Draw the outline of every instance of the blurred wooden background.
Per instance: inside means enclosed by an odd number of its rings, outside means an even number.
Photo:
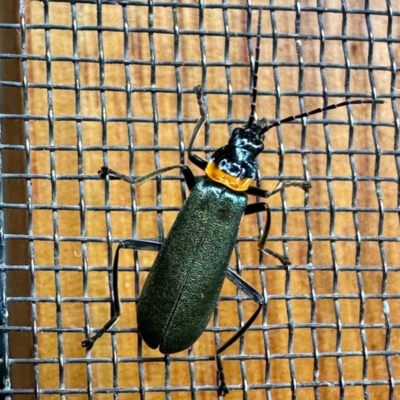
[[[35,149],[30,152],[28,173],[43,176],[30,181],[33,206],[44,205],[31,214],[34,235],[31,283],[37,298],[15,325],[33,326],[37,333],[34,340],[18,340],[16,358],[31,351],[40,361],[14,366],[11,387],[55,391],[35,398],[102,399],[140,399],[140,393],[133,393],[131,387],[149,389],[144,398],[215,399],[216,391],[205,387],[215,385],[214,333],[208,330],[193,347],[188,359],[188,351],[170,356],[170,387],[185,387],[166,394],[153,389],[166,387],[164,356],[144,345],[140,354],[135,326],[135,297],[139,291],[133,268],[133,251],[122,251],[120,285],[124,312],[116,328],[124,331],[114,336],[117,352],[112,352],[110,333],[102,336],[88,357],[80,344],[84,336],[82,327],[100,328],[109,317],[109,285],[107,267],[111,265],[117,240],[130,237],[136,221],[138,238],[154,238],[167,233],[182,202],[182,186],[179,180],[162,181],[161,197],[157,198],[155,181],[136,189],[137,221],[131,220],[132,188],[121,182],[106,184],[95,176],[106,160],[111,168],[129,174],[131,162],[136,176],[182,161],[178,146],[187,145],[199,113],[192,87],[202,83],[202,69],[190,64],[201,62],[199,34],[180,34],[176,66],[171,66],[174,59],[174,30],[198,32],[199,12],[194,1],[192,7],[167,4],[153,7],[153,28],[162,31],[149,34],[149,7],[139,6],[101,5],[102,35],[98,36],[98,5],[58,2],[25,1],[25,5],[26,43],[29,114],[39,116],[66,116],[93,117],[81,122],[65,118],[51,124],[45,119],[29,120],[29,142]],[[265,317],[259,317],[244,339],[243,348],[237,343],[226,351],[225,369],[229,385],[237,386],[228,399],[243,399],[243,365],[248,386],[266,383],[278,388],[249,390],[247,399],[387,399],[390,395],[388,378],[399,379],[400,336],[397,324],[388,332],[387,325],[400,323],[399,299],[384,300],[399,291],[400,275],[399,222],[396,212],[385,212],[381,221],[376,187],[380,186],[383,209],[398,208],[397,168],[394,153],[376,157],[371,126],[356,125],[352,149],[370,151],[353,157],[358,178],[357,199],[353,200],[348,126],[329,124],[330,150],[337,150],[328,161],[323,125],[308,123],[305,146],[310,150],[304,158],[313,184],[308,196],[294,187],[268,200],[274,210],[270,247],[282,253],[282,234],[292,238],[286,248],[293,265],[289,275],[273,258],[263,257],[262,273],[248,267],[242,276],[260,290],[264,279],[269,300]],[[277,68],[280,93],[299,91],[299,44],[305,67],[301,90],[306,93],[323,92],[320,67],[321,43],[317,12],[312,10],[319,2],[302,0],[299,33],[304,35],[296,44],[294,3],[280,0],[273,5],[288,7],[274,13],[279,40],[275,55],[271,36],[262,39],[261,63],[288,62],[292,65]],[[387,37],[389,19],[385,2],[373,2],[379,13],[370,14],[374,37],[373,74],[377,96],[394,94],[392,73]],[[269,64],[262,67],[259,74],[258,116],[270,118],[285,117],[301,112],[297,94],[279,97],[280,114],[276,115],[274,68]],[[325,35],[339,37],[325,42],[324,64],[344,64],[342,34],[343,18],[340,0],[326,0],[322,5],[339,11],[321,13]],[[303,159],[299,151],[284,154],[282,171],[277,151],[260,156],[261,175],[271,178],[261,183],[266,189],[275,187],[274,175],[304,177]],[[226,90],[225,36],[204,36],[207,62],[214,65],[207,68],[206,90]],[[362,39],[346,42],[351,66],[368,66],[369,47],[365,13],[348,12],[346,35]],[[250,102],[248,94],[229,96],[209,93],[208,100],[211,120],[226,120],[228,103],[235,119],[248,119]],[[390,125],[395,119],[390,99],[376,109],[377,137],[381,152],[394,150],[398,132]],[[324,71],[328,93],[345,92],[346,69],[327,66]],[[372,94],[368,68],[351,68],[349,91]],[[239,323],[237,301],[231,300],[219,304],[218,325],[236,327]],[[301,149],[302,124],[290,124],[281,128],[284,149]],[[204,30],[224,33],[223,13],[219,3],[204,12]],[[246,38],[230,36],[229,61],[249,63]],[[241,266],[258,266],[261,260],[254,241],[239,244]],[[246,32],[246,8],[228,9],[230,34]],[[230,68],[233,91],[249,91],[249,67]],[[210,128],[210,147],[217,147],[227,142],[229,125],[213,123]],[[239,236],[257,237],[259,233],[256,217],[245,217]],[[177,95],[167,90],[176,86],[177,65],[183,89],[181,117],[186,121],[178,124]],[[371,105],[352,106],[353,120],[371,121]],[[399,58],[399,7],[391,25],[394,55]],[[304,96],[304,109],[310,110],[323,105],[322,96]],[[262,34],[270,35],[274,28],[269,10],[263,12]],[[132,88],[149,88],[153,83],[166,91],[133,90],[127,108],[127,74]],[[97,59],[140,60],[142,64],[107,63],[102,71]],[[272,129],[265,141],[267,149],[278,149],[277,131]],[[329,118],[348,122],[346,107],[328,113]],[[141,267],[151,266],[155,254],[143,251],[139,257]],[[364,10],[364,0],[345,1],[349,10]],[[281,206],[298,209],[288,213],[285,233],[282,229]],[[137,31],[129,33],[128,45],[124,46],[123,20]],[[222,296],[236,296],[236,288],[226,281]],[[244,315],[248,317],[256,307],[250,300],[242,303]],[[191,367],[195,373],[195,383],[204,389],[191,393]],[[160,206],[172,208],[160,214],[142,208]],[[158,63],[152,83],[150,61],[153,56]],[[373,177],[378,162],[381,183],[363,177]],[[328,182],[325,178],[329,167],[333,176],[346,177]],[[352,206],[364,207],[366,212],[351,213]],[[363,241],[357,244],[355,218]],[[130,145],[143,147],[133,153],[126,150]],[[221,343],[233,333],[225,331],[220,336]],[[253,30],[256,34],[257,12],[253,13]],[[100,122],[105,104],[107,124]],[[330,209],[338,208],[331,225]],[[130,124],[120,121],[128,116],[135,120]],[[79,85],[86,90],[70,90],[71,85]],[[204,146],[203,133],[195,144]],[[83,297],[89,305],[86,320]],[[145,272],[140,274],[140,287],[145,280]],[[188,365],[193,356],[203,359]],[[400,398],[397,386],[392,398]],[[305,214],[305,204],[314,210]],[[307,240],[307,225],[313,234]],[[228,4],[246,5],[240,0]],[[343,100],[330,96],[330,102]],[[112,249],[107,237],[115,241]],[[45,86],[49,79],[54,89]],[[153,118],[163,121],[156,126]]]

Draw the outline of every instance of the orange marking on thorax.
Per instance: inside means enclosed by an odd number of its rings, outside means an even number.
[[[206,175],[212,180],[216,182],[220,183],[226,186],[235,191],[246,191],[249,187],[252,180],[250,178],[240,179],[236,178],[221,170],[216,166],[214,162],[210,161],[207,166],[205,170]]]

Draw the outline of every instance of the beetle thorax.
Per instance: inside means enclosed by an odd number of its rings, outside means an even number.
[[[248,128],[235,128],[227,145],[217,150],[212,156],[205,171],[209,178],[226,186],[236,191],[243,191],[247,190],[252,180],[254,180],[256,175],[257,169],[256,159],[258,155],[264,148],[262,140],[258,134],[257,125],[255,124]]]

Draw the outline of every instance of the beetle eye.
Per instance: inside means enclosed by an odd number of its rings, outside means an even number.
[[[230,174],[237,177],[238,176],[240,176],[241,168],[240,169],[236,163],[234,164],[232,164],[230,170]]]
[[[222,170],[226,170],[227,166],[227,164],[228,164],[226,159],[222,159],[219,164],[218,167],[218,168]]]

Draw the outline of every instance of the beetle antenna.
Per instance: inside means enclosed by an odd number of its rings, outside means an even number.
[[[261,35],[262,10],[260,7],[259,12],[257,30],[257,37],[255,53],[256,53],[255,60],[252,51],[250,55],[252,77],[251,81],[252,85],[252,94],[251,96],[252,100],[251,107],[251,111],[247,127],[249,127],[254,124],[257,120],[256,105],[256,101],[258,92],[257,85],[258,80],[259,60],[260,55]],[[251,44],[251,38],[249,38],[249,44]],[[248,47],[251,49],[251,46]],[[250,16],[251,19],[251,13]]]
[[[349,105],[364,104],[381,104],[385,101],[378,99],[356,99],[354,100],[348,100],[338,103],[329,105],[325,107],[318,108],[311,111],[292,116],[276,121],[269,125],[267,125],[262,129],[261,134],[263,134],[272,128],[279,126],[285,123],[291,122],[297,119],[303,118],[326,111],[338,108]]]

